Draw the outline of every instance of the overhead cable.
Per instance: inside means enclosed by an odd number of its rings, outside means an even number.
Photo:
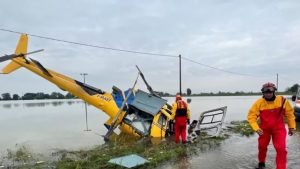
[[[231,71],[229,71],[219,68],[204,64],[188,58],[184,57],[182,57],[182,59],[193,63],[198,64],[202,66],[206,67],[220,71],[228,73],[233,74],[244,76],[252,76],[252,75],[240,73]]]
[[[144,52],[129,50],[114,48],[96,45],[92,45],[90,44],[65,40],[49,37],[33,34],[16,31],[7,29],[0,28],[0,31],[8,32],[12,33],[21,34],[26,34],[30,36],[39,38],[49,40],[67,43],[71,44],[84,46],[88,47],[97,48],[103,49],[116,51],[123,52],[138,54],[149,55],[161,56],[168,57],[176,58],[180,56],[178,55],[162,54],[156,53]],[[232,74],[234,74],[242,76],[247,76],[256,77],[256,76],[230,71],[215,67],[202,63],[199,62],[185,57],[180,57],[184,60],[201,65],[202,66],[206,67],[220,71]]]
[[[72,44],[84,46],[90,47],[103,49],[110,50],[118,51],[123,52],[139,54],[150,55],[162,56],[171,57],[178,57],[178,56],[166,54],[151,53],[147,52],[142,52],[129,50],[121,49],[114,48],[101,46],[88,44],[86,43],[77,42],[65,40],[49,37],[38,35],[27,33],[20,32],[11,30],[5,29],[0,28],[1,31],[4,31],[19,34],[26,34],[30,36],[39,38],[44,39],[55,41],[67,43]]]

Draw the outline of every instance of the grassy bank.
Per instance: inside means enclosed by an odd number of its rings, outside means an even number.
[[[61,157],[60,161],[58,161],[57,166],[60,169],[69,169],[73,168],[80,169],[108,169],[123,168],[116,165],[108,163],[110,159],[131,154],[136,154],[144,158],[150,162],[136,168],[152,168],[156,167],[161,164],[167,162],[175,161],[179,158],[190,156],[194,155],[202,151],[213,148],[219,145],[226,137],[216,137],[214,138],[202,138],[202,141],[194,144],[175,144],[173,140],[164,140],[158,144],[154,144],[159,140],[141,140],[136,142],[132,142],[128,144],[128,142],[116,142],[108,143],[90,150],[86,150],[70,152],[65,152]]]
[[[138,140],[133,138],[130,136],[123,135],[110,142],[93,148],[88,150],[70,151],[58,151],[55,158],[43,161],[33,156],[36,156],[25,147],[21,147],[15,151],[9,150],[6,160],[11,160],[10,167],[15,168],[25,169],[29,168],[33,169],[46,168],[71,169],[112,169],[123,168],[112,163],[107,162],[111,159],[132,154],[137,154],[150,162],[135,168],[147,169],[153,168],[168,163],[176,163],[179,159],[186,158],[215,149],[226,139],[233,133],[239,133],[243,136],[248,136],[254,133],[253,132],[247,122],[243,121],[236,121],[231,123],[227,130],[219,137],[208,137],[204,134],[201,135],[198,142],[191,144],[175,144],[172,137],[164,139],[142,139]],[[3,162],[0,161],[0,169]],[[223,134],[228,132],[229,134]]]
[[[254,134],[254,132],[251,127],[247,121],[232,121],[230,126],[227,126],[228,130],[234,133],[238,133],[243,136],[250,136]]]

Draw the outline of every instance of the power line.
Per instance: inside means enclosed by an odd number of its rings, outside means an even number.
[[[206,67],[220,71],[228,73],[233,74],[244,76],[248,76],[255,77],[252,75],[246,74],[230,71],[229,71],[215,67],[201,63],[191,59],[184,57],[181,58],[183,59],[190,62],[201,65],[202,66]]]
[[[72,44],[84,46],[90,47],[103,49],[110,50],[118,51],[123,52],[139,54],[150,55],[162,56],[169,57],[179,57],[175,55],[163,54],[154,53],[144,52],[134,51],[130,50],[120,49],[108,47],[101,46],[88,44],[86,43],[77,42],[65,40],[49,37],[38,35],[26,33],[16,31],[0,28],[1,31],[9,32],[19,34],[26,34],[30,36],[39,38],[44,39],[55,41],[67,43]]]
[[[103,49],[116,51],[123,52],[138,54],[148,55],[163,56],[167,57],[178,58],[179,56],[180,55],[161,54],[156,53],[144,52],[130,50],[120,49],[108,47],[101,46],[97,45],[93,45],[85,43],[71,41],[65,40],[49,37],[33,34],[26,33],[22,32],[0,28],[0,31],[8,32],[18,34],[26,34],[30,36],[48,40],[67,43],[77,45],[95,48],[98,48]],[[235,72],[226,70],[208,65],[185,57],[182,57],[182,59],[183,59],[190,62],[198,64],[205,67],[223,72],[243,76],[258,77],[252,75]]]

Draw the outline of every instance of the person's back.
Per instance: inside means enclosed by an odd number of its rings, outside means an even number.
[[[187,103],[183,100],[182,99],[180,95],[176,95],[176,101],[173,105],[172,111],[174,112],[172,113],[175,117],[175,124],[174,128],[175,132],[175,142],[178,143],[179,143],[180,139],[180,135],[181,137],[182,143],[186,143],[186,124],[189,123],[190,115],[189,109]]]

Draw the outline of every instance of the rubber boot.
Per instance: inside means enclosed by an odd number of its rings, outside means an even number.
[[[265,169],[265,163],[264,162],[261,162],[257,165],[259,166],[255,169]]]

